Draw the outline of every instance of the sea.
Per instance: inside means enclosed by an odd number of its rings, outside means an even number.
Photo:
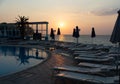
[[[112,36],[108,35],[98,35],[94,38],[90,38],[92,37],[89,35],[80,35],[79,39],[78,37],[78,41],[79,43],[90,44],[95,44],[107,46],[116,46],[116,44],[112,44],[110,41],[110,37]],[[76,43],[77,41],[77,39],[73,37],[71,36],[73,35],[58,35],[60,36],[56,35],[55,38],[55,40],[59,41],[68,42],[72,42]]]

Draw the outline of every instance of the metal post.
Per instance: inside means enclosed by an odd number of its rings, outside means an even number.
[[[36,33],[38,33],[38,24],[36,24]]]
[[[48,40],[48,24],[46,24],[46,36],[45,40],[49,41]]]

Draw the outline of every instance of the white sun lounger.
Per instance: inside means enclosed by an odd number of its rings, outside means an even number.
[[[104,58],[93,58],[81,57],[75,57],[75,60],[81,62],[93,62],[98,63],[111,62],[114,60],[113,57],[106,58],[102,59]]]
[[[99,58],[100,59],[105,58],[109,58],[109,56],[105,55],[98,56],[89,54],[90,55],[80,55],[75,57],[80,57],[93,58]]]
[[[115,65],[111,65],[99,64],[91,63],[85,62],[81,62],[77,65],[79,66],[92,68],[99,68],[109,70],[115,70],[116,68],[116,66]],[[120,67],[119,66],[119,68],[120,68]]]
[[[96,54],[100,55],[98,54],[102,55],[107,53],[99,50],[96,51],[74,51],[74,53],[83,54],[91,54],[98,55]]]
[[[102,74],[102,72],[109,72],[113,70],[116,70],[116,66],[111,66],[107,65],[103,66],[104,65],[95,64],[89,63],[91,64],[86,63],[86,64],[81,65],[84,66],[88,66],[86,67],[72,66],[64,66],[58,67],[54,67],[53,70],[58,73],[58,72],[63,71],[76,72],[80,73],[84,73],[93,74],[101,73],[102,76],[103,75],[105,74]],[[118,66],[118,69],[120,69],[120,66]],[[53,73],[54,73],[54,72],[53,71]],[[100,74],[99,74],[99,75],[100,75]]]
[[[76,51],[72,53],[74,54],[72,55],[84,55],[82,54],[87,55],[91,54],[92,55],[97,54],[95,53],[97,52],[89,51]]]
[[[85,50],[81,51],[77,50],[73,52],[76,53],[80,53],[78,54],[83,53],[98,53],[98,51],[83,51]]]
[[[53,70],[53,75],[57,74],[55,73],[60,73],[62,71],[74,72],[81,73],[94,74],[103,76],[107,76],[99,72],[107,72],[107,69],[106,71],[101,69],[102,68],[93,68],[95,69],[91,68],[85,68],[87,67],[82,68],[84,67],[71,66],[64,66],[60,67],[54,67]]]
[[[56,78],[61,78],[73,80],[79,81],[92,83],[97,84],[114,84],[115,82],[116,81],[120,78],[118,76],[110,77],[105,77],[93,75],[86,74],[80,73],[68,72],[64,71],[62,72],[61,72],[55,75]]]
[[[83,51],[92,50],[94,48],[92,47],[84,47],[80,48],[74,48],[70,49],[73,51],[80,50],[78,51]]]
[[[87,57],[99,57],[97,58],[102,57],[109,57],[108,53],[106,52],[98,52],[100,53],[96,52],[90,51],[92,52],[87,51],[89,52],[74,52],[73,55],[74,56]]]

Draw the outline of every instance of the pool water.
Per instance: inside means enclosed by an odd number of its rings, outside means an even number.
[[[0,46],[0,77],[3,76],[8,75],[13,73],[18,72],[31,67],[36,65],[42,62],[47,58],[48,54],[44,51],[40,49],[34,48],[19,47],[5,46]]]

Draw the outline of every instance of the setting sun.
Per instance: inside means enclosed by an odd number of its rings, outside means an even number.
[[[62,22],[58,24],[60,25],[58,26],[63,27],[64,25],[64,23]]]

